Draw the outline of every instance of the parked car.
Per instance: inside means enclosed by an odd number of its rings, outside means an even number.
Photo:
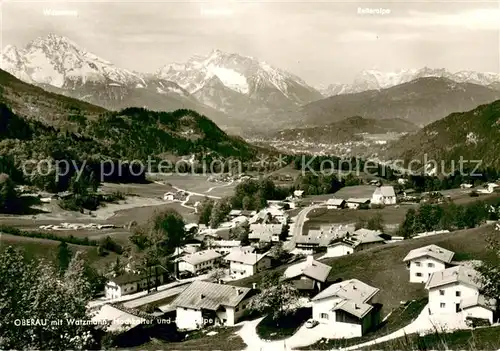
[[[305,323],[305,327],[309,329],[314,328],[317,324],[318,326],[319,322],[313,319],[308,319]]]

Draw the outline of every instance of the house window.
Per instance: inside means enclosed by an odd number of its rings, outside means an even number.
[[[455,295],[457,296],[455,297],[460,297],[461,296],[461,292],[460,291],[456,291]]]
[[[439,290],[440,296],[444,296],[445,295],[445,291],[443,290]]]
[[[418,268],[419,267],[421,266],[421,262],[415,262],[415,264]]]
[[[328,319],[328,317],[329,317],[327,313],[320,313],[320,318],[323,319]]]
[[[445,303],[440,303],[440,308],[445,308]]]
[[[428,263],[428,265],[427,266],[431,268],[433,268],[435,266],[434,263]]]
[[[417,277],[422,277],[422,273],[418,272],[416,274]]]

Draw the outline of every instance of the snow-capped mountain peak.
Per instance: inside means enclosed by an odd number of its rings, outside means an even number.
[[[426,66],[420,69],[404,69],[394,72],[385,72],[373,69],[365,70],[356,75],[352,84],[342,84],[338,83],[329,85],[327,88],[320,89],[324,96],[331,96],[350,93],[356,93],[371,90],[378,90],[387,88],[406,83],[419,78],[437,77],[446,78],[459,83],[472,83],[487,86],[500,83],[500,74],[488,72],[484,73],[472,71],[461,71],[453,73],[443,68],[431,68]]]

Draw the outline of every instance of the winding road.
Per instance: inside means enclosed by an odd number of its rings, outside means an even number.
[[[297,239],[302,235],[303,231],[303,227],[305,222],[308,218],[307,217],[310,211],[322,207],[316,204],[317,205],[312,205],[307,207],[300,211],[290,229],[292,234],[292,236],[289,241],[286,242],[283,246],[285,250],[292,251],[295,247]]]

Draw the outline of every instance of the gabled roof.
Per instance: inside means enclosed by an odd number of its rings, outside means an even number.
[[[496,311],[496,303],[495,299],[490,299],[481,294],[477,294],[470,298],[467,298],[461,301],[460,306],[460,308],[465,310],[466,309],[479,306],[490,310],[494,312]]]
[[[180,294],[172,303],[173,306],[200,310],[201,309],[216,311],[221,306],[235,307],[250,293],[251,289],[249,288],[232,286],[232,285],[219,284],[201,281],[195,281]]]
[[[332,198],[333,199],[328,199],[326,203],[328,205],[338,206],[342,205],[345,201],[344,199],[340,199]]]
[[[316,301],[332,297],[339,297],[341,298],[355,301],[359,303],[365,303],[378,293],[379,289],[371,286],[359,280],[355,279],[351,279],[346,281],[345,281],[334,284],[329,287],[321,292],[312,299],[312,301]]]
[[[379,186],[381,187],[377,187],[374,192],[374,195],[379,195],[387,197],[395,197],[396,195],[393,186]]]
[[[150,273],[149,271],[138,273],[130,272],[126,272],[115,277],[109,278],[109,281],[116,283],[118,285],[122,285],[141,281],[149,277],[152,282],[155,278],[155,274],[160,275],[166,273],[165,269],[159,266],[155,267],[152,267]]]
[[[372,200],[369,198],[350,198],[346,201],[349,203],[351,203],[364,204],[369,202]]]
[[[416,249],[410,251],[403,260],[405,262],[413,260],[419,258],[423,257],[428,256],[445,263],[450,263],[454,255],[452,251],[445,249],[433,244],[426,246]]]
[[[239,250],[238,250],[231,252],[227,257],[226,255],[225,260],[235,262],[237,262],[248,265],[254,265],[262,259],[267,256],[267,253],[261,254],[257,254],[257,253]]]
[[[377,242],[382,242],[385,240],[379,236],[383,233],[377,230],[370,230],[368,229],[362,228],[353,232],[353,236],[351,239],[356,242],[357,245],[362,244]]]
[[[110,321],[111,323],[106,329],[107,332],[125,332],[137,326],[142,323],[147,321],[143,318],[139,317],[123,311],[113,306],[106,304],[102,306],[97,314],[90,319],[96,323],[101,323],[106,321]]]
[[[455,266],[444,270],[433,273],[428,280],[425,287],[426,289],[430,289],[454,283],[461,283],[477,289],[479,289],[481,285],[479,280],[480,276],[478,272],[472,268],[467,267],[463,266]]]
[[[238,216],[242,214],[242,210],[234,210],[236,209],[232,210],[229,212],[229,216]]]
[[[221,254],[218,253],[214,250],[204,250],[187,255],[181,258],[181,260],[190,264],[195,265],[215,259],[220,258]]]
[[[297,264],[290,266],[285,270],[284,275],[285,279],[289,279],[304,275],[310,278],[321,282],[325,282],[332,268],[332,267],[312,259],[306,259],[305,261],[297,263]]]
[[[342,310],[350,314],[359,318],[362,318],[373,309],[373,306],[369,304],[363,303],[359,303],[355,301],[351,300],[344,299],[333,307],[332,311],[338,310]]]

